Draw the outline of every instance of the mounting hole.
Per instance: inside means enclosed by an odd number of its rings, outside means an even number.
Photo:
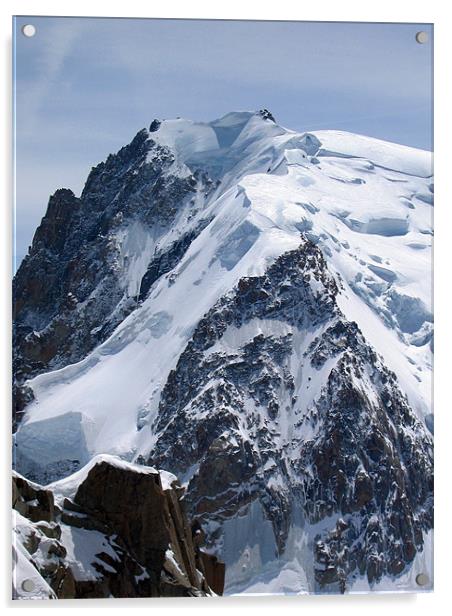
[[[421,586],[425,586],[428,585],[430,580],[429,579],[428,575],[424,573],[421,573],[416,576],[416,581],[417,585]]]
[[[30,579],[24,579],[22,583],[22,589],[26,592],[32,592],[35,588],[35,583]]]
[[[21,30],[22,30],[23,35],[29,38],[34,36],[36,33],[36,29],[34,25],[30,24],[27,24],[23,26]]]
[[[420,44],[424,44],[428,42],[429,38],[428,33],[425,31],[419,31],[421,32],[417,32],[415,37],[417,42]]]

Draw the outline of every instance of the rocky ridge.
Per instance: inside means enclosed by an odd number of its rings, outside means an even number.
[[[134,255],[129,255],[121,231],[126,224],[134,228],[139,241],[146,242],[146,231],[153,231],[149,249],[151,255],[158,243],[159,237],[169,230],[187,203],[191,208],[191,216],[196,212],[196,194],[210,191],[212,182],[200,173],[180,177],[174,169],[174,157],[169,149],[158,145],[142,129],[130,144],[92,169],[79,199],[68,189],[59,189],[51,196],[46,213],[37,229],[30,249],[15,275],[13,286],[13,317],[15,401],[14,422],[20,420],[23,408],[32,398],[32,392],[21,384],[29,378],[44,371],[61,367],[79,360],[111,334],[114,329],[137,305],[146,295],[153,282],[177,264],[205,222],[201,221],[191,231],[189,221],[184,231],[164,249],[156,250],[148,264],[133,263]],[[142,269],[137,284],[124,286],[124,271],[134,266]]]
[[[272,524],[276,540],[276,554],[283,555],[290,527],[294,524],[292,511],[302,506],[307,526],[327,522],[324,531],[313,536],[315,578],[320,587],[336,584],[344,592],[348,580],[365,574],[370,584],[401,573],[423,547],[423,532],[433,528],[432,497],[432,441],[402,395],[395,377],[365,340],[356,323],[347,321],[335,302],[338,288],[318,247],[305,239],[298,250],[283,254],[261,278],[241,279],[232,293],[221,299],[201,321],[162,391],[158,416],[153,428],[157,441],[148,460],[181,473],[196,466],[196,473],[189,479],[186,499],[195,515],[207,523],[218,523],[209,541],[221,540],[222,524],[258,499]],[[276,323],[281,335],[250,334],[248,341],[228,354],[220,344],[229,327],[238,330],[251,323]],[[303,399],[313,380],[327,366],[328,370],[320,395],[305,407]],[[293,342],[309,332],[312,340],[301,355]],[[294,374],[302,375],[308,363],[310,372],[302,388],[296,388]]]
[[[183,491],[176,478],[168,473],[159,473],[152,468],[130,465],[110,456],[100,456],[75,475],[44,488],[17,474],[13,475],[13,574],[14,598],[82,598],[192,596],[209,596],[213,594],[208,582],[221,594],[224,577],[224,566],[202,550],[198,536],[189,523],[181,499]],[[33,581],[33,588],[28,591],[23,583],[25,579]]]

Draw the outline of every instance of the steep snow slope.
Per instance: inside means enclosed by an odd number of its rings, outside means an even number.
[[[430,396],[432,324],[431,299],[432,174],[430,153],[335,130],[301,134],[279,127],[266,111],[233,113],[207,124],[182,120],[154,121],[146,135],[146,156],[136,164],[136,176],[156,166],[156,156],[168,158],[158,177],[190,183],[190,200],[183,191],[172,196],[178,213],[163,225],[159,216],[122,215],[108,231],[107,242],[115,252],[115,283],[133,306],[114,321],[119,323],[113,333],[78,362],[42,373],[26,382],[33,394],[15,438],[16,464],[21,473],[45,481],[56,479],[88,462],[97,453],[115,453],[128,460],[150,462],[182,476],[188,487],[187,503],[211,528],[211,549],[221,552],[226,560],[230,589],[263,590],[257,583],[268,569],[273,590],[278,589],[280,570],[295,561],[290,592],[304,592],[335,584],[367,571],[368,582],[375,583],[385,575],[398,576],[422,548],[422,529],[429,529],[428,488],[410,502],[417,523],[415,546],[382,567],[344,565],[342,578],[316,572],[315,536],[330,532],[346,513],[370,525],[372,511],[349,513],[351,505],[338,502],[322,510],[325,495],[317,492],[306,477],[319,472],[325,489],[329,474],[316,468],[308,449],[327,429],[321,411],[330,395],[329,407],[347,413],[351,393],[338,402],[332,399],[346,384],[341,375],[350,369],[353,352],[361,362],[350,382],[366,401],[357,405],[359,417],[392,440],[396,438],[377,409],[393,405],[399,409],[389,423],[413,442],[408,451],[394,440],[394,455],[404,469],[417,457],[423,479],[405,476],[400,489],[410,492],[416,480],[427,486],[430,470]],[[265,545],[256,542],[244,551],[239,537],[247,516],[259,521]],[[236,472],[218,469],[217,484],[210,485],[207,477],[223,454]],[[351,483],[360,466],[377,483],[362,457],[353,468],[343,467]],[[288,466],[278,470],[278,461],[264,453],[265,448],[279,454]],[[164,255],[169,266],[154,275],[155,261]],[[139,206],[156,210],[152,193]],[[316,512],[307,511],[306,494],[315,501]],[[364,530],[354,521],[354,544]],[[227,503],[220,493],[232,489],[234,496]],[[188,232],[191,238],[171,256]],[[288,590],[283,574],[279,590]],[[383,508],[381,518],[393,515]],[[367,547],[362,558],[371,558]],[[234,409],[234,397],[242,405]]]

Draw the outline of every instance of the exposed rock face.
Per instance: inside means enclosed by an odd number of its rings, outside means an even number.
[[[282,460],[274,460],[279,418],[295,405],[293,379],[287,365],[292,351],[292,332],[279,337],[256,335],[236,353],[229,356],[219,352],[208,352],[231,325],[238,328],[255,319],[269,319],[301,327],[308,322],[317,327],[335,312],[334,298],[337,291],[336,284],[326,270],[321,252],[312,244],[306,241],[298,250],[286,254],[276,261],[262,278],[241,279],[233,294],[222,299],[200,322],[175,369],[170,375],[162,395],[155,430],[159,436],[151,458],[179,471],[199,464],[198,472],[190,483],[187,498],[193,505],[195,514],[232,516],[260,493],[275,527],[278,546],[282,551],[289,526],[290,483],[278,498],[268,487],[270,473],[261,471],[269,463],[274,463],[287,479],[287,471]],[[323,295],[312,293],[311,278],[326,288]],[[240,435],[243,425],[251,440],[243,440]],[[250,398],[256,411],[245,412]]]
[[[316,576],[321,585],[337,582],[344,591],[347,579],[356,570],[366,575],[370,585],[385,575],[394,576],[401,573],[423,546],[423,532],[433,527],[432,495],[433,491],[432,442],[426,436],[424,427],[415,417],[398,387],[395,374],[384,368],[372,349],[366,345],[360,332],[342,323],[324,333],[333,344],[343,348],[344,336],[355,330],[354,341],[329,375],[327,386],[306,419],[315,429],[315,437],[300,448],[299,470],[310,469],[303,482],[302,488],[307,516],[312,524],[337,513],[341,515],[331,529],[315,536]],[[370,377],[376,398],[369,396],[364,383]]]
[[[201,550],[199,552],[199,557],[200,569],[203,571],[211,589],[218,595],[222,595],[225,581],[225,564],[218,559],[215,555],[211,555]]]
[[[52,492],[43,489],[39,486],[30,482],[16,473],[13,473],[12,482],[12,505],[14,509],[33,522],[43,521],[50,522],[54,520],[54,501]]]
[[[125,464],[112,457],[105,456],[92,462],[89,468],[80,472],[80,483],[77,488],[75,475],[67,497],[67,483],[56,483],[45,489],[17,475],[13,479],[13,507],[16,517],[14,545],[33,565],[49,589],[49,598],[60,598],[178,596],[203,596],[211,594],[204,570],[214,580],[218,593],[223,592],[218,577],[213,575],[214,567],[205,567],[193,545],[191,529],[180,501],[182,491],[175,477],[171,477],[171,486],[165,473],[163,484],[159,473],[149,468]],[[24,597],[19,582],[22,574],[21,565],[17,564],[17,571],[13,572],[17,596]],[[54,505],[54,493],[61,506]]]
[[[128,551],[150,571],[158,571],[162,569],[169,540],[169,535],[167,527],[165,500],[162,493],[160,478],[158,474],[126,473],[123,469],[111,465],[107,462],[102,462],[91,469],[86,479],[79,487],[74,497],[74,503],[89,515],[103,524],[123,539]]]
[[[432,528],[432,443],[398,388],[396,376],[386,368],[372,348],[367,345],[356,323],[346,321],[336,305],[337,285],[328,272],[324,258],[317,247],[305,239],[298,250],[284,254],[268,270],[264,276],[241,280],[232,294],[223,297],[200,322],[163,391],[154,430],[159,435],[149,461],[181,472],[197,465],[197,471],[189,483],[186,499],[194,513],[200,520],[225,522],[258,497],[274,527],[278,550],[282,555],[292,521],[292,509],[302,506],[309,525],[331,518],[328,529],[313,536],[316,580],[321,587],[337,583],[343,592],[351,575],[365,573],[370,583],[401,572],[423,546],[423,531]],[[329,361],[329,376],[320,396],[311,403],[306,414],[300,414],[300,405],[289,366],[295,354],[300,368],[309,363],[312,374],[320,373]],[[231,355],[223,351],[221,341],[230,327],[239,329],[252,322],[278,321],[282,336],[251,335],[249,341]],[[302,356],[296,354],[293,338],[308,327],[315,334]],[[281,425],[289,422],[288,433],[281,435]],[[306,395],[312,377],[306,380]],[[219,537],[210,536],[212,544]]]
[[[13,291],[15,404],[14,419],[18,422],[29,396],[20,386],[26,378],[52,368],[58,368],[81,359],[109,335],[146,295],[153,282],[177,264],[197,233],[187,225],[185,234],[164,249],[158,249],[158,240],[176,219],[188,201],[193,205],[197,191],[207,192],[212,184],[203,174],[181,177],[173,171],[175,159],[171,151],[155,143],[143,129],[130,144],[91,170],[80,199],[69,190],[61,188],[50,198],[46,214],[36,232],[28,254],[21,264],[14,279]],[[149,248],[155,255],[140,287],[124,287],[124,275],[137,257],[122,244],[122,232],[131,226],[143,236],[153,228],[154,246]]]

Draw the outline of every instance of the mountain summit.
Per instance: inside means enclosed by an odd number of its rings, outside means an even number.
[[[339,131],[294,132],[278,125],[269,110],[234,112],[208,123],[179,119],[154,121],[127,145],[91,170],[80,198],[65,188],[55,193],[14,280],[15,464],[18,472],[41,485],[63,479],[103,453],[177,474],[185,488],[184,505],[206,532],[207,550],[226,562],[226,592],[338,592],[384,588],[412,588],[414,578],[431,556],[433,469],[430,391],[433,317],[431,311],[432,161],[428,152]]]

